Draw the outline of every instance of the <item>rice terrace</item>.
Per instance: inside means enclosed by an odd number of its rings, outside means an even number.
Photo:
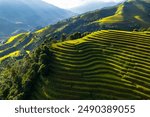
[[[72,41],[68,41],[60,43],[54,44],[53,43],[52,47],[54,54],[54,58],[50,61],[52,61],[51,68],[51,73],[52,81],[48,81],[48,85],[46,87],[46,80],[45,82],[45,86],[42,92],[46,92],[47,95],[42,94],[45,98],[60,99],[64,96],[64,99],[121,99],[150,99],[150,70],[149,72],[150,66],[149,62],[150,60],[149,55],[150,43],[149,38],[150,40],[150,35],[148,34],[135,33],[120,31],[106,31],[104,30],[102,31],[95,32],[90,35],[83,38]],[[41,98],[35,92],[35,96],[38,98]],[[46,90],[51,88],[51,91]]]
[[[109,5],[100,9],[96,8],[92,11],[85,10],[86,13],[78,14],[68,10],[64,10],[53,6],[49,7],[44,1],[39,0],[41,5],[47,5],[40,8],[50,8],[47,10],[57,11],[56,14],[50,14],[50,16],[54,16],[53,20],[49,23],[47,17],[42,25],[32,25],[27,23],[23,24],[16,24],[16,20],[13,25],[16,30],[11,29],[12,33],[7,34],[8,39],[3,39],[0,44],[0,99],[5,100],[149,100],[150,98],[150,13],[150,0],[127,0],[118,2],[114,5]],[[43,9],[43,16],[49,15],[47,11],[45,14],[45,9]],[[0,35],[7,35],[0,29]],[[61,13],[63,17],[57,13],[57,12]],[[0,13],[0,21],[1,19],[1,11]],[[29,29],[24,25],[28,25]],[[3,15],[3,20],[6,19]],[[2,26],[0,22],[0,28]],[[17,3],[22,4],[24,3]]]

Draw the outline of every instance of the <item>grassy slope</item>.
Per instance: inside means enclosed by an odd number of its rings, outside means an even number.
[[[110,25],[115,24],[123,23],[125,24],[134,23],[144,27],[146,27],[146,25],[150,25],[149,21],[150,19],[149,15],[148,15],[150,11],[149,7],[148,7],[150,4],[150,2],[147,2],[138,0],[134,1],[135,0],[129,0],[124,3],[119,5],[117,9],[115,14],[111,16],[106,17],[98,21],[102,24],[112,24]]]
[[[25,54],[29,54],[30,52],[31,51],[39,45],[45,40],[40,38],[42,37],[41,36],[43,33],[47,28],[47,27],[44,28],[39,30],[33,33],[21,33],[17,35],[10,37],[4,44],[0,45],[0,62],[6,60],[8,58],[12,57],[16,57],[23,56]],[[18,54],[15,54],[16,53]]]
[[[103,24],[112,24],[116,23],[123,22],[124,19],[122,11],[123,11],[124,5],[122,4],[120,5],[119,5],[117,10],[114,15],[110,16],[104,18],[99,20],[100,23]]]
[[[32,93],[31,99],[150,99],[150,52],[150,35],[142,33],[135,32],[115,31],[108,31],[104,30],[102,31],[95,32],[83,38],[71,41],[67,41],[58,43],[52,45],[52,50],[54,55],[51,61],[50,68],[50,76],[43,78],[36,84],[35,89]]]
[[[101,29],[100,24],[97,22],[96,21],[102,18],[113,15],[115,13],[116,9],[116,7],[109,7],[111,8],[106,8],[104,9],[91,12],[90,12],[77,16],[71,18],[57,23],[57,24],[50,26],[49,27],[47,30],[48,33],[52,35],[56,35],[59,36],[63,33],[72,34],[70,33],[79,32],[83,33],[86,32],[91,32]]]

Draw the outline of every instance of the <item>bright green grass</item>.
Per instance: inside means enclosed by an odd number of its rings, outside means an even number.
[[[146,22],[139,16],[134,16],[134,18],[142,22]]]
[[[10,57],[18,57],[20,53],[20,51],[15,51],[13,52],[8,54],[2,57],[0,57],[0,62]]]
[[[122,21],[123,21],[123,16],[119,14],[115,14],[115,15],[104,18],[98,21],[99,22],[103,24],[107,24],[108,23],[109,24],[118,23]]]
[[[44,27],[46,28],[43,28],[39,30],[36,31],[35,34],[39,34],[42,33],[48,29],[48,27]]]
[[[16,39],[19,39],[17,38],[24,34],[26,33],[20,33],[20,34],[13,36],[8,39],[5,44],[8,44],[12,42]]]
[[[29,54],[31,50],[30,50],[27,48],[27,50],[25,49],[26,47],[30,47],[30,44],[31,46],[33,42],[34,44],[34,38],[29,38],[29,33],[23,33],[19,34],[15,36],[10,37],[7,41],[7,42],[1,45],[0,48],[0,61],[4,61],[4,60],[9,58],[12,57],[17,57],[21,55],[19,54],[23,54],[19,52],[22,50],[24,50],[24,53],[25,51],[28,55]]]
[[[30,54],[30,51],[28,50],[25,51],[27,52],[25,53]]]
[[[120,5],[119,6],[115,14],[111,16],[109,16],[99,20],[97,21],[100,22],[102,24],[110,24],[122,22],[124,19],[123,15],[123,11],[124,5],[122,4]]]

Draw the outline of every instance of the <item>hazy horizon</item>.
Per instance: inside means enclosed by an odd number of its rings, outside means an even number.
[[[122,1],[125,1],[123,0],[104,0],[106,1],[102,0],[42,0],[44,1],[51,4],[64,9],[68,9],[80,6],[91,2],[114,2],[118,3]]]

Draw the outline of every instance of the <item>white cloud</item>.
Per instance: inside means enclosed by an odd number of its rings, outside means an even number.
[[[79,6],[86,3],[96,1],[110,2],[119,2],[124,0],[42,0],[45,1],[56,6],[58,6],[58,7],[67,9]]]

